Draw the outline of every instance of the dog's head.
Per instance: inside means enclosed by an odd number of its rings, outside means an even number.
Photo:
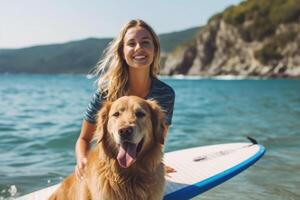
[[[150,150],[156,145],[164,143],[164,115],[161,109],[155,101],[147,100],[134,96],[125,96],[120,98],[112,103],[106,103],[98,114],[97,134],[98,142],[103,141],[108,148],[112,151],[115,151],[114,155],[118,161],[119,165],[124,168],[130,167],[136,160],[139,155]]]

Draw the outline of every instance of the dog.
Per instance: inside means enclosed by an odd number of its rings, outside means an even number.
[[[163,198],[165,183],[165,173],[164,166],[162,162],[163,154],[162,144],[164,144],[164,133],[165,129],[164,120],[164,114],[162,110],[154,100],[147,100],[134,96],[124,96],[113,102],[106,102],[100,111],[97,116],[97,126],[95,134],[96,143],[93,149],[89,151],[84,180],[80,180],[73,174],[68,177],[62,182],[60,186],[49,199],[52,200],[153,200],[158,200]]]

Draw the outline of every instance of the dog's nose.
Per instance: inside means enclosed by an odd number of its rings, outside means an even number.
[[[133,128],[130,126],[127,127],[119,129],[119,134],[123,137],[129,137],[133,132]]]

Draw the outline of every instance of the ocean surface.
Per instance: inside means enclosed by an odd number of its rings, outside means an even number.
[[[176,100],[172,126],[170,129],[165,151],[169,151],[204,145],[238,142],[247,142],[244,136],[248,135],[255,138],[266,147],[267,151],[264,157],[247,170],[223,184],[195,198],[196,199],[210,200],[214,199],[249,200],[257,199],[266,200],[286,200],[300,199],[300,80],[244,80],[188,79],[182,78],[163,78],[163,80],[173,87],[176,93]],[[84,76],[78,75],[4,75],[0,76],[0,199],[12,199],[25,194],[57,183],[74,170],[75,163],[74,150],[75,142],[79,134],[84,112],[95,90],[94,79],[88,79]]]

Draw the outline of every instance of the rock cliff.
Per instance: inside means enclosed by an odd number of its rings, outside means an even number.
[[[300,77],[300,7],[289,6],[294,9],[292,17],[289,13],[278,16],[279,11],[272,11],[276,8],[281,8],[287,4],[283,1],[275,0],[273,5],[269,0],[264,0],[264,4],[256,0],[248,0],[240,5],[229,8],[222,13],[212,17],[209,21],[190,42],[179,46],[167,56],[165,64],[162,68],[161,74],[171,75],[178,74],[207,76],[224,75],[255,76],[278,77]],[[300,0],[290,1],[296,4]]]

